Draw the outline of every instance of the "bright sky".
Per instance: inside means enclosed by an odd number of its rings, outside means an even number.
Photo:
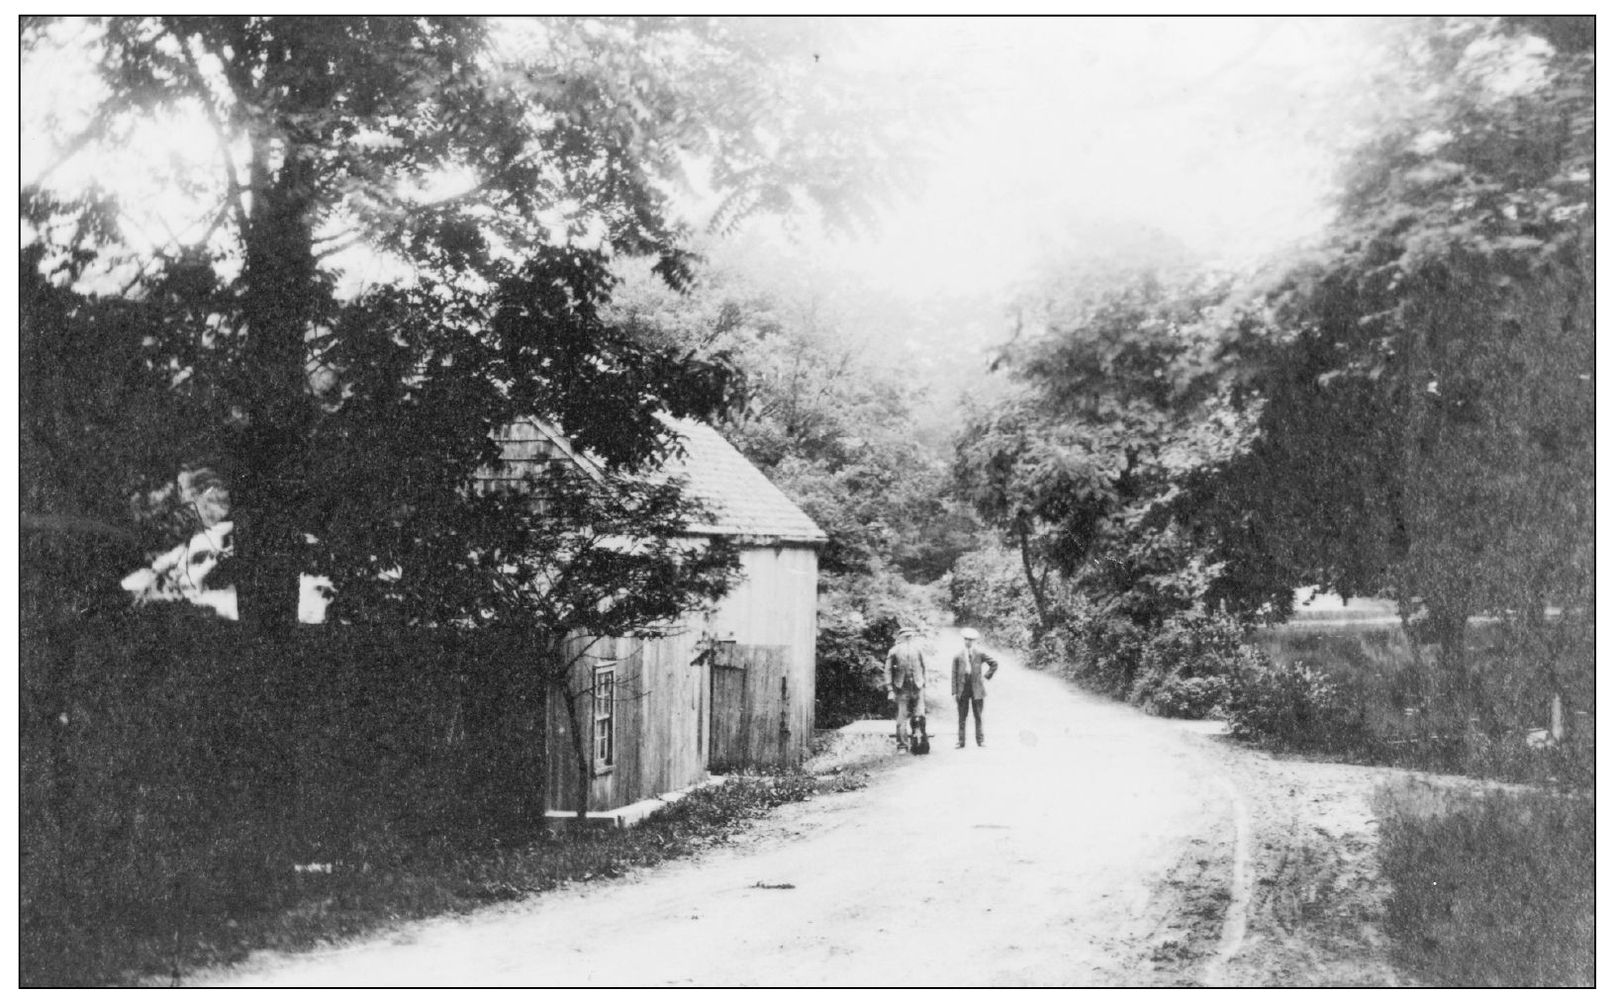
[[[1372,54],[1364,22],[1305,18],[1011,18],[1001,19],[903,18],[885,24],[860,57],[884,66],[917,94],[942,81],[957,89],[959,120],[943,124],[941,153],[911,201],[891,209],[882,238],[843,248],[858,265],[890,274],[893,283],[917,294],[1000,285],[1015,278],[1076,229],[1149,226],[1175,236],[1195,252],[1232,264],[1249,261],[1317,231],[1329,215],[1323,203],[1335,161],[1328,146],[1337,133],[1331,116],[1367,70]]]
[[[825,57],[887,80],[883,99],[910,108],[931,140],[930,160],[903,202],[890,206],[879,238],[804,245],[862,270],[906,296],[998,290],[1066,242],[1089,240],[1088,249],[1104,254],[1106,233],[1153,227],[1181,240],[1193,251],[1224,262],[1247,262],[1316,231],[1328,216],[1323,204],[1333,160],[1328,144],[1338,131],[1332,116],[1366,71],[1370,58],[1367,21],[1312,18],[977,18],[911,17],[855,24],[857,45]],[[194,164],[199,178],[212,173],[217,151],[203,134],[165,122],[130,143],[127,161],[81,159],[61,169],[56,181],[126,176],[179,159]],[[130,232],[138,242],[160,243],[204,228],[206,217],[147,218]],[[54,99],[84,93],[79,67],[60,66],[56,78],[23,80],[24,97],[48,89]],[[43,164],[45,151],[29,144],[25,114],[21,166],[25,181]]]

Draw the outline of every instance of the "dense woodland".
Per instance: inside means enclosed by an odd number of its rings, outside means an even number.
[[[1269,657],[1250,634],[1289,615],[1296,587],[1395,600],[1411,660],[1395,681],[1430,763],[1504,754],[1555,711],[1592,725],[1594,409],[1593,21],[1567,18],[1417,19],[1388,25],[1385,70],[1365,83],[1360,129],[1345,137],[1335,218],[1317,241],[1245,272],[1219,271],[1159,233],[1057,249],[1009,295],[913,303],[845,268],[793,255],[792,226],[857,231],[902,184],[926,138],[921,121],[868,101],[860,78],[819,71],[803,26],[735,19],[547,21],[515,31],[470,19],[198,18],[25,21],[23,62],[86,59],[97,83],[81,121],[52,123],[61,165],[86,155],[184,193],[191,226],[159,238],[109,186],[56,184],[54,166],[21,190],[21,477],[25,767],[61,771],[76,743],[62,718],[103,708],[86,654],[147,618],[173,637],[174,611],[132,609],[118,580],[159,552],[228,517],[233,547],[214,582],[237,586],[244,655],[185,698],[201,710],[262,693],[266,715],[293,710],[299,693],[272,671],[295,632],[300,573],[331,578],[331,620],[433,641],[433,680],[482,681],[478,657],[440,646],[447,633],[544,645],[577,628],[635,634],[726,589],[734,553],[671,541],[701,510],[672,488],[648,489],[629,511],[558,492],[562,516],[468,487],[499,425],[533,414],[559,425],[630,487],[670,443],[659,412],[710,420],[821,526],[820,721],[879,712],[877,664],[900,622],[977,624],[1036,663],[1168,715],[1226,715],[1241,734],[1354,748],[1368,745],[1365,676]],[[214,143],[191,162],[128,159],[135,137],[183,117],[203,120]],[[580,523],[657,538],[633,550],[572,545]],[[67,819],[73,801],[48,777],[39,803]]]
[[[1531,19],[1407,23],[1387,39],[1396,56],[1386,77],[1369,81],[1375,125],[1344,161],[1337,217],[1317,246],[1246,275],[1217,274],[1174,260],[1153,268],[1068,267],[1024,303],[1037,332],[1011,341],[999,358],[1018,390],[1008,401],[973,412],[957,450],[957,481],[983,519],[1000,529],[1023,583],[968,592],[995,615],[1021,604],[1033,653],[1098,685],[1176,715],[1228,709],[1240,730],[1351,742],[1363,735],[1365,691],[1304,665],[1268,666],[1235,639],[1244,625],[1285,619],[1294,586],[1395,599],[1418,674],[1401,704],[1424,717],[1415,738],[1466,750],[1548,720],[1570,685],[1579,686],[1580,710],[1592,709],[1594,420],[1592,38],[1585,24]],[[1493,636],[1477,654],[1479,622]]]

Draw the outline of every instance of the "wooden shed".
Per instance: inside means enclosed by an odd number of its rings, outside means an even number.
[[[668,420],[681,437],[683,452],[660,471],[684,476],[690,489],[714,511],[714,522],[692,527],[692,538],[729,535],[740,548],[742,577],[729,594],[707,610],[670,622],[665,635],[651,639],[574,637],[572,649],[580,657],[572,676],[574,691],[589,690],[593,772],[590,789],[590,812],[609,814],[704,781],[710,772],[796,761],[807,752],[814,714],[818,550],[827,541],[824,532],[714,429],[694,421]],[[499,435],[504,462],[496,475],[512,480],[537,460],[567,460],[586,474],[600,471],[550,426],[531,420],[510,426]],[[562,704],[555,701],[544,727],[549,730],[546,807],[560,813],[573,807],[579,773]]]

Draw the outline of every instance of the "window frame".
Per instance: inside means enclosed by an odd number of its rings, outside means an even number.
[[[594,667],[591,676],[591,731],[592,768],[596,776],[609,773],[615,768],[616,754],[616,706],[617,668],[615,664],[601,664]]]

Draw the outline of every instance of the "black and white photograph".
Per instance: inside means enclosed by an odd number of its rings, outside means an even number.
[[[17,982],[22,988],[1067,988],[1592,987],[1595,983],[1595,16],[615,15],[20,15],[18,62]]]

